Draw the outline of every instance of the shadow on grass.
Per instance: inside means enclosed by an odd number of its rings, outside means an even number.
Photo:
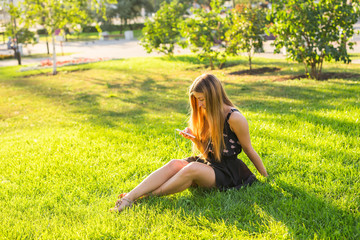
[[[340,72],[323,72],[318,80],[321,81],[332,79],[345,79],[350,80],[348,79],[355,81],[359,81],[360,77],[360,74],[356,73],[352,73],[348,72],[344,73],[345,72],[338,73]],[[290,76],[286,77],[282,77],[275,80],[273,81],[282,81],[298,79],[303,79],[308,78],[306,74],[302,74],[300,75]]]
[[[50,100],[52,104],[65,106],[71,113],[80,114],[86,117],[85,122],[93,125],[105,127],[116,127],[123,122],[133,122],[138,124],[147,121],[144,115],[150,112],[157,112],[161,113],[168,112],[178,112],[184,114],[188,113],[188,106],[187,99],[183,97],[177,96],[175,94],[169,95],[169,91],[172,86],[166,86],[149,77],[141,75],[133,75],[131,80],[124,82],[118,82],[113,84],[99,77],[87,78],[84,81],[94,84],[105,90],[101,92],[89,90],[89,91],[69,90],[62,86],[53,84],[52,81],[47,82],[41,79],[39,80],[33,75],[0,82],[7,86],[19,88],[35,96],[42,96]],[[110,102],[118,106],[118,110],[104,109],[103,102]],[[87,67],[73,71],[75,72],[88,70]],[[116,91],[112,94],[107,93],[106,89]],[[58,75],[63,77],[67,75],[63,72]],[[47,77],[52,78],[52,75],[47,76],[46,72],[43,77]],[[151,119],[155,123],[157,120]],[[160,125],[162,120],[158,120]],[[124,103],[129,103],[125,106],[124,107]],[[68,69],[67,72],[72,72]]]
[[[261,237],[263,234],[270,233],[266,236],[282,236],[286,238],[301,239],[319,238],[324,239],[340,238],[349,239],[356,239],[360,236],[357,230],[360,218],[353,211],[345,211],[311,194],[304,190],[281,181],[270,183],[256,183],[250,187],[243,188],[239,190],[230,190],[226,192],[220,192],[216,190],[190,189],[193,195],[180,197],[174,200],[172,197],[153,197],[140,200],[142,204],[147,204],[146,208],[155,209],[158,213],[167,212],[181,213],[181,217],[188,222],[190,219],[197,224],[196,228],[204,228],[211,229],[214,225],[218,226],[222,224],[229,228],[236,228],[241,231],[245,231],[251,236],[257,236]],[[220,231],[217,235],[222,236]],[[276,232],[282,230],[285,232]]]
[[[184,217],[190,216],[195,218],[200,215],[205,216],[208,221],[216,224],[225,219],[227,224],[249,232],[261,234],[267,231],[269,224],[284,224],[290,236],[296,239],[313,238],[317,236],[323,238],[358,238],[359,217],[349,211],[342,210],[302,189],[290,185],[284,182],[279,181],[274,185],[257,183],[250,188],[222,193],[215,191],[194,191],[193,197],[181,198],[175,202],[168,198],[164,198],[155,202],[149,201],[148,205],[156,205],[161,201],[159,211],[165,208],[171,208],[175,210],[185,209]],[[98,93],[84,92],[71,92],[61,88],[28,78],[2,81],[4,85],[20,88],[32,94],[42,96],[57,104],[62,104],[72,112],[88,116],[90,123],[97,126],[114,127],[120,126],[119,122],[133,122],[140,125],[148,121],[145,115],[149,110],[156,113],[170,111],[185,113],[187,109],[188,104],[185,98],[178,99],[173,94],[170,98],[166,97],[172,94],[171,87],[158,83],[155,79],[143,76],[144,80],[138,80],[134,75],[132,80],[128,83],[121,83],[107,86],[110,89],[115,89],[119,91],[112,99],[118,104],[122,102],[133,104],[137,108],[125,108],[118,111],[101,108],[101,101],[106,100],[104,96]],[[302,110],[308,108],[317,112],[341,109],[349,107],[359,107],[356,100],[358,95],[357,89],[344,89],[343,83],[336,84],[324,90],[315,86],[290,86],[271,83],[248,83],[244,84],[231,84],[234,88],[227,91],[230,96],[235,96],[244,92],[255,97],[270,97],[274,99],[281,98],[299,100],[300,103],[296,103],[269,101],[265,98],[258,100],[238,100],[239,107],[248,111],[267,111],[278,117],[269,121],[284,122],[281,115],[288,115],[293,116],[300,121],[313,123],[315,125],[326,125],[340,134],[356,136],[358,128],[356,124],[317,115]],[[339,98],[348,98],[346,106],[331,106],[327,101],[335,102]],[[106,86],[108,82],[100,78],[94,78],[93,83]],[[136,94],[131,94],[130,88],[136,89]],[[160,125],[161,121],[155,120],[154,125]],[[200,227],[208,227],[206,224]],[[122,93],[126,96],[120,97]]]
[[[177,62],[183,62],[194,65],[187,68],[187,70],[196,70],[200,69],[209,68],[210,67],[209,62],[207,59],[201,61],[195,56],[197,55],[176,55],[178,56],[166,57],[162,57],[162,59],[166,61]],[[264,58],[258,58],[254,57],[252,62],[254,66],[258,66],[261,68],[265,68],[262,66],[271,66],[290,67],[288,66],[295,63],[289,63],[285,61],[280,61],[272,59],[266,59],[267,61],[263,62]],[[222,69],[238,66],[245,69],[246,71],[249,67],[249,62],[247,58],[243,57],[244,58],[235,59],[231,59],[226,61],[223,66]]]
[[[133,75],[131,79],[125,82],[110,83],[100,77],[87,78],[86,81],[102,86],[108,89],[117,90],[111,97],[112,101],[116,101],[120,105],[124,102],[137,107],[125,108],[120,111],[110,110],[101,108],[101,101],[107,101],[107,97],[100,93],[68,91],[64,88],[58,87],[29,77],[2,81],[3,84],[18,87],[36,95],[41,95],[56,102],[60,102],[64,105],[68,105],[75,112],[90,116],[94,124],[99,124],[103,121],[105,125],[112,126],[116,126],[116,122],[121,118],[125,118],[125,121],[132,121],[133,118],[141,121],[141,116],[148,111],[162,112],[166,111],[171,112],[178,112],[184,114],[188,113],[188,103],[186,98],[172,93],[171,89],[176,86],[177,82],[171,83],[175,86],[161,84],[154,79],[141,74],[139,75]],[[350,106],[355,108],[359,105],[350,99],[356,99],[358,92],[354,89],[343,88],[344,83],[331,83],[334,85],[325,89],[315,87],[317,83],[315,80],[314,86],[293,86],[264,82],[256,82],[241,84],[229,83],[230,88],[226,91],[231,96],[238,96],[242,94],[252,94],[255,98],[244,101],[239,100],[234,102],[242,109],[250,111],[266,110],[274,114],[285,115],[292,115],[298,119],[318,125],[323,125],[331,127],[336,132],[347,135],[358,134],[358,129],[356,124],[331,118],[314,115],[311,111],[325,111],[343,109]],[[329,102],[336,102],[338,98],[346,98],[348,99],[346,106],[329,105]],[[297,103],[293,103],[279,100],[275,101],[267,101],[268,97],[275,99],[281,98],[298,100]],[[282,121],[280,117],[272,121]],[[263,96],[267,96],[264,99],[256,100]],[[310,109],[309,113],[303,110]],[[345,85],[351,86],[351,84],[346,83]]]
[[[283,122],[281,116],[294,116],[297,120],[311,123],[315,125],[327,126],[336,132],[341,134],[355,136],[359,133],[359,129],[356,123],[353,123],[338,119],[314,114],[313,111],[319,112],[325,112],[333,110],[346,110],[350,106],[354,108],[358,107],[357,101],[356,101],[358,93],[355,89],[342,89],[341,84],[334,83],[334,85],[329,92],[327,87],[327,89],[316,88],[316,85],[308,87],[304,86],[295,86],[279,85],[272,83],[260,83],[256,82],[247,84],[245,89],[242,84],[228,84],[229,86],[233,85],[237,86],[227,91],[230,96],[241,95],[242,92],[254,92],[254,100],[240,100],[234,103],[239,106],[239,110],[254,111],[265,111],[263,110],[278,116],[270,121]],[[275,99],[281,98],[298,100],[295,102],[291,102],[278,100],[274,101],[262,100],[264,99],[255,100],[255,98],[259,99],[262,96],[271,97]],[[336,103],[339,99],[347,97],[346,105],[331,105],[328,103]],[[256,90],[261,88],[262,95],[258,96],[257,97]]]
[[[237,71],[229,73],[229,75],[256,75],[260,74],[269,73],[275,72],[280,70],[280,68],[275,68],[264,67],[260,68],[256,68],[251,70],[247,70]]]
[[[136,109],[128,107],[119,111],[102,109],[100,102],[107,101],[107,96],[100,93],[68,91],[64,88],[51,85],[51,81],[48,83],[28,77],[2,81],[3,84],[11,86],[19,87],[37,95],[41,95],[56,102],[61,102],[61,104],[70,106],[74,112],[92,116],[94,123],[99,124],[103,118],[107,125],[112,126],[116,126],[115,122],[118,122],[119,118],[125,118],[126,121],[131,121],[133,117],[140,121],[139,115],[143,115],[148,111],[162,112],[166,111],[171,112],[177,112],[185,114],[188,112],[188,104],[187,99],[183,96],[177,95],[170,90],[178,85],[177,81],[166,80],[166,82],[171,84],[165,86],[154,79],[142,74],[131,75],[131,78],[124,82],[121,81],[113,83],[107,81],[99,77],[87,78],[86,81],[116,91],[110,98],[121,106],[124,102],[136,107]],[[315,87],[317,83],[315,80],[314,86],[292,86],[274,83],[262,82],[256,82],[241,84],[229,83],[230,88],[226,91],[231,96],[238,96],[244,93],[247,95],[251,94],[255,98],[244,101],[239,100],[234,102],[242,109],[250,111],[266,110],[274,114],[287,115],[293,115],[298,119],[318,125],[323,125],[331,127],[336,132],[347,135],[358,133],[356,124],[350,123],[336,119],[316,115],[310,112],[306,113],[305,108],[316,112],[343,109],[350,106],[355,108],[359,105],[350,99],[356,99],[358,92],[354,89],[344,88],[342,83],[331,83],[334,85],[325,89]],[[346,97],[348,100],[346,106],[329,105],[329,102],[337,102],[337,99]],[[269,97],[273,99],[281,98],[298,100],[297,103],[293,103],[279,100],[275,101],[268,101]],[[187,56],[180,56],[179,59],[186,58],[194,58]],[[273,121],[282,121],[280,118]],[[348,82],[344,85],[351,86]],[[87,69],[81,69],[82,72]],[[266,98],[261,99],[264,95]]]

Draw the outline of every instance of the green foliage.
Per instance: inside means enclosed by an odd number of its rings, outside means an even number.
[[[102,19],[104,23],[111,24],[111,20],[114,18],[120,18],[120,21],[121,19],[123,25],[127,26],[128,25],[128,21],[135,18],[136,17],[140,16],[141,10],[144,7],[146,11],[152,11],[153,7],[149,0],[120,0],[115,4],[111,4],[107,6],[106,15],[106,21]]]
[[[26,27],[41,25],[46,29],[47,33],[53,37],[53,45],[54,43],[54,32],[58,29],[62,29],[66,27],[79,31],[82,24],[88,24],[92,23],[92,17],[88,13],[87,9],[96,9],[97,12],[105,13],[105,3],[115,1],[113,0],[64,0],[60,1],[56,0],[41,1],[23,0],[21,8],[23,17],[21,22],[24,22]],[[53,74],[56,75],[56,57],[55,46],[53,49]],[[97,26],[98,30],[102,30]]]
[[[274,0],[272,6],[272,13],[268,18],[274,22],[270,30],[277,37],[275,41],[276,52],[280,52],[283,47],[285,47],[291,59],[304,64],[307,72],[311,78],[319,79],[321,75],[323,61],[342,61],[347,64],[351,61],[347,51],[348,46],[351,50],[354,43],[349,42],[354,33],[353,24],[356,23],[360,15],[359,5],[358,1],[352,1],[352,4],[347,4],[345,0],[321,0],[316,2],[312,0]]]
[[[149,53],[155,50],[156,51],[164,53],[168,55],[172,55],[173,53],[175,44],[180,41],[181,36],[180,31],[178,25],[183,21],[187,6],[176,0],[170,3],[163,2],[159,11],[157,11],[153,20],[147,19],[145,23],[145,27],[143,29],[143,37],[141,40],[141,44],[147,51]]]
[[[220,69],[226,60],[226,54],[223,48],[222,42],[224,41],[225,37],[226,28],[224,24],[224,19],[221,14],[221,13],[224,8],[221,6],[222,2],[221,0],[212,1],[210,5],[211,9],[208,13],[204,8],[196,9],[192,9],[194,16],[187,18],[181,25],[181,34],[188,40],[182,43],[183,48],[190,45],[191,51],[197,53],[199,60],[209,59],[211,69],[214,69],[214,63],[219,65]]]
[[[18,30],[17,35],[18,42],[21,43],[26,44],[24,45],[31,44],[35,44],[36,40],[34,32],[31,31],[26,28],[22,28]]]
[[[119,29],[128,30],[142,30],[144,26],[144,24],[142,23],[133,23],[131,24],[127,24],[127,27],[121,25],[115,24],[113,24],[101,25],[101,30],[104,31],[112,32],[119,31]],[[82,33],[98,33],[98,28],[97,30],[96,26],[88,25],[83,25],[82,28]],[[38,32],[38,34],[45,34],[46,32],[47,31],[43,29],[39,29]],[[41,33],[39,32],[40,30],[41,32]]]
[[[242,51],[247,52],[249,60],[249,65],[250,71],[252,68],[252,59],[254,52],[263,52],[263,45],[265,30],[266,18],[266,14],[264,10],[259,8],[243,7],[235,9],[228,15],[227,20],[228,30],[225,35],[226,35],[227,46],[226,49],[228,53],[235,55]]]
[[[11,59],[15,56],[11,55],[8,55],[0,54],[0,60],[9,59]]]
[[[18,43],[21,43],[26,45],[29,44],[34,44],[36,40],[35,38],[35,34],[25,27],[15,27],[13,20],[14,19],[15,19],[17,23],[19,18],[20,20],[21,14],[21,10],[12,4],[10,4],[7,6],[12,19],[9,23],[5,25],[5,35],[9,36],[14,37],[16,38]]]
[[[149,0],[154,8],[154,12],[157,12],[161,7],[161,5],[165,2],[170,3],[174,0]],[[200,4],[211,1],[212,0],[176,0],[177,2],[182,4],[185,5],[189,6],[195,2],[199,3]]]
[[[96,9],[97,12],[104,14],[105,12],[105,2],[112,2],[115,0],[103,0],[99,1],[95,0],[88,1],[82,0],[66,0],[60,1],[56,0],[42,1],[24,0],[23,5],[23,9],[24,21],[27,26],[33,26],[37,24],[44,26],[50,36],[53,34],[55,30],[64,28],[66,26],[73,29],[77,29],[79,24],[88,24],[92,23],[93,18],[88,14],[87,9]]]
[[[266,1],[254,0],[234,0],[232,1],[236,3],[234,4],[241,4],[239,5],[246,4],[248,5],[253,4],[258,4],[260,2],[264,2]]]

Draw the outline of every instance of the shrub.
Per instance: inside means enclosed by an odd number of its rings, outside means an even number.
[[[178,26],[183,19],[186,12],[186,5],[183,5],[176,0],[168,4],[167,2],[163,2],[159,11],[155,15],[154,20],[147,19],[145,23],[145,27],[143,29],[143,37],[141,40],[141,44],[147,51],[149,53],[155,50],[155,51],[171,55],[173,54],[175,44],[179,42],[181,37],[179,28]]]
[[[8,55],[0,54],[0,60],[9,59],[14,58],[14,56],[12,55]]]
[[[207,11],[204,9],[192,9],[194,16],[186,19],[181,25],[181,32],[183,36],[188,40],[182,43],[183,48],[190,45],[191,51],[198,54],[197,55],[200,60],[208,59],[210,64],[211,69],[214,69],[214,64],[218,64],[220,69],[226,60],[226,54],[223,47],[224,47],[223,43],[225,36],[226,29],[224,24],[224,20],[221,14],[224,9],[221,5],[221,1],[217,0],[211,2],[211,10]]]
[[[354,43],[349,42],[354,33],[353,25],[356,23],[360,15],[359,5],[358,1],[354,1],[348,5],[345,0],[320,0],[316,2],[312,0],[273,0],[272,11],[268,18],[274,22],[270,29],[277,37],[275,41],[276,52],[279,52],[284,46],[287,50],[289,58],[305,65],[306,74],[312,78],[320,79],[323,61],[329,61],[333,60],[348,63],[351,61],[347,51],[347,45],[351,50]]]
[[[263,52],[263,45],[265,30],[266,18],[266,14],[264,10],[259,8],[243,7],[235,9],[228,15],[227,20],[228,30],[225,35],[226,35],[227,46],[226,49],[228,54],[237,55],[240,51],[248,53],[249,67],[252,71],[252,59],[254,52]]]

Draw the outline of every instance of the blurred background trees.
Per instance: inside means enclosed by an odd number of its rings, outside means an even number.
[[[189,6],[188,4],[184,4],[176,0],[170,3],[164,2],[161,5],[160,9],[156,13],[153,19],[148,19],[145,21],[145,25],[143,29],[143,36],[141,40],[141,44],[147,51],[149,53],[153,51],[164,53],[168,55],[172,55],[174,51],[175,44],[179,42],[181,38],[181,34],[178,25],[183,22],[187,13],[186,11]]]
[[[321,0],[317,1],[309,0],[274,0],[272,6],[272,10],[268,17],[269,20],[273,22],[269,30],[277,36],[275,40],[276,53],[281,51],[282,47],[286,49],[289,58],[300,63],[304,64],[306,73],[310,78],[320,79],[322,70],[323,62],[333,60],[348,63],[351,61],[347,49],[351,49],[354,43],[350,41],[354,33],[353,25],[358,21],[360,16],[359,4],[358,0],[353,2],[341,0]]]
[[[250,71],[252,67],[252,58],[254,53],[262,51],[266,33],[274,35],[275,54],[285,49],[287,58],[304,64],[307,76],[316,79],[321,79],[323,61],[342,61],[348,64],[351,60],[348,51],[355,43],[351,41],[354,34],[354,24],[359,20],[360,14],[359,1],[335,0],[274,0],[269,2],[236,0],[232,3],[238,3],[235,9],[225,7],[224,1],[213,0],[208,6],[207,1],[195,1],[190,5],[189,14],[183,21],[177,22],[177,27],[171,26],[173,32],[180,30],[182,40],[177,43],[183,47],[190,47],[191,51],[197,54],[198,58],[202,60],[207,59],[212,70],[216,62],[220,69],[226,61],[226,55],[246,53],[249,59]],[[147,37],[142,39],[146,43],[156,32],[145,29],[144,33]],[[160,11],[158,16],[154,19],[152,24],[156,24],[162,13]],[[147,48],[155,47],[148,42]],[[161,46],[161,41],[156,43]]]
[[[51,36],[54,44],[54,32],[61,30],[66,33],[83,32],[119,31],[120,36],[125,30],[142,29],[142,36],[141,43],[148,52],[156,51],[172,55],[176,45],[187,48],[196,54],[199,59],[208,61],[211,68],[222,67],[226,60],[227,55],[247,54],[249,61],[249,68],[252,69],[252,56],[263,49],[263,43],[268,35],[274,35],[275,52],[279,53],[285,49],[289,59],[303,63],[308,77],[320,79],[323,61],[342,61],[347,63],[351,61],[348,51],[354,44],[351,40],[355,32],[353,26],[360,18],[359,1],[341,0],[275,0],[269,1],[243,0],[89,0],[59,0],[39,1],[27,0],[17,1],[18,5],[12,4],[12,0],[0,0],[2,4],[2,11],[7,10],[15,21],[10,21],[6,24],[6,35],[17,39],[17,43],[32,43],[34,37],[32,29],[42,27],[38,32],[46,33]],[[56,57],[53,49],[54,60]]]
[[[189,47],[193,53],[197,53],[198,58],[201,60],[208,59],[211,69],[214,69],[216,64],[220,69],[226,61],[226,54],[223,50],[224,46],[223,42],[225,39],[226,26],[224,23],[224,17],[225,9],[222,5],[222,0],[215,0],[210,2],[210,8],[192,8],[191,13],[192,11],[193,17],[188,18],[179,25],[182,36],[186,39],[180,44],[184,47]]]
[[[248,5],[238,5],[238,7],[231,11],[226,19],[226,23],[228,27],[228,31],[226,31],[226,38],[227,46],[226,50],[228,54],[237,55],[242,52],[246,52],[248,56],[249,64],[249,68],[251,72],[252,68],[252,59],[255,52],[263,52],[263,43],[265,40],[265,26],[267,25],[266,16],[266,12],[259,8],[253,8]]]
[[[80,24],[91,24],[94,20],[91,15],[87,14],[87,9],[94,9],[97,13],[104,14],[106,9],[105,4],[111,1],[103,0],[64,0],[60,1],[56,0],[41,1],[23,0],[22,5],[12,7],[20,11],[20,23],[23,23],[26,28],[36,25],[43,25],[47,33],[51,36],[53,48],[53,74],[57,74],[56,67],[56,59],[55,36],[56,32],[58,33],[65,27],[76,28]]]
[[[153,4],[148,0],[120,0],[113,4],[108,4],[106,8],[106,18],[101,18],[102,22],[106,25],[107,24],[111,25],[114,19],[120,19],[120,31],[126,29],[127,26],[130,20],[134,19],[137,17],[141,16],[143,13],[144,17],[146,12],[153,12],[154,8]]]

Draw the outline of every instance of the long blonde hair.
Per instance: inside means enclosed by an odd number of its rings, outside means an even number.
[[[229,99],[226,94],[220,81],[212,74],[203,74],[195,79],[189,90],[189,97],[191,109],[191,114],[189,122],[190,127],[197,139],[206,144],[196,144],[195,146],[200,152],[204,152],[203,157],[208,158],[209,149],[206,149],[207,144],[211,139],[212,145],[212,151],[214,156],[217,161],[220,161],[221,153],[224,148],[224,144],[223,131],[225,119],[223,107],[223,104],[234,107],[233,103]],[[200,108],[197,99],[193,94],[194,92],[203,93],[206,103],[206,109]]]

